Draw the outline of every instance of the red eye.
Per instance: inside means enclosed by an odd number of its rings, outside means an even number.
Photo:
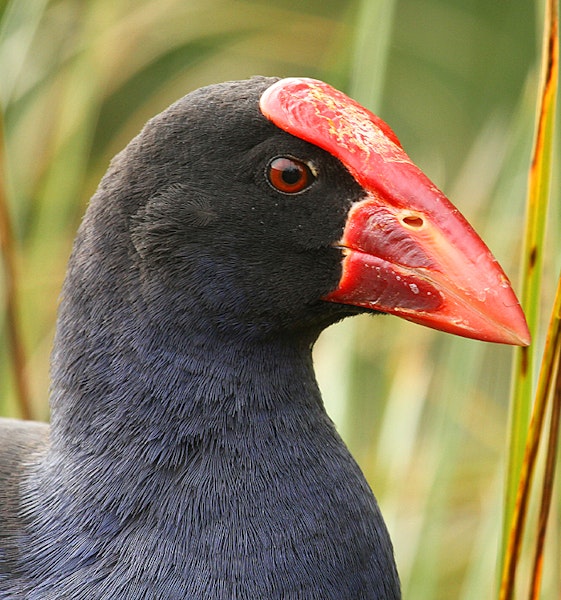
[[[315,176],[307,164],[299,160],[288,157],[279,157],[272,160],[268,167],[268,178],[271,185],[277,190],[284,193],[291,194],[299,193],[311,185],[315,181]]]

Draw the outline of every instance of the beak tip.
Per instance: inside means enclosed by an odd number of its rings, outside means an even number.
[[[499,319],[494,319],[489,323],[488,338],[485,334],[485,325],[480,332],[481,339],[488,341],[515,346],[528,347],[531,342],[531,336],[523,311],[517,303],[515,313]]]
[[[531,341],[531,334],[522,308],[508,280],[504,283],[496,301],[488,314],[491,322],[496,324],[496,329],[498,337],[504,339],[498,339],[499,343],[525,347],[530,345]]]
[[[530,345],[532,341],[530,332],[527,325],[524,319],[522,326],[517,330],[513,332],[513,340],[512,345],[518,345],[516,346],[526,347]]]

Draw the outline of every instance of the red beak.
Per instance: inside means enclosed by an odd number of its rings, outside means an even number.
[[[351,206],[342,238],[338,243],[344,254],[342,277],[337,288],[323,299],[333,302],[360,306],[397,315],[420,324],[475,339],[518,345],[529,345],[530,335],[522,310],[506,276],[484,243],[454,206],[409,159],[392,130],[380,119],[340,92],[320,81],[294,78],[280,80],[265,91],[260,102],[262,113],[280,128],[328,151],[340,160],[365,190],[365,198]]]

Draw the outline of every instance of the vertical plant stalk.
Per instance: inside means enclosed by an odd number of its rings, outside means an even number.
[[[526,225],[523,254],[521,302],[525,312],[530,330],[535,338],[538,328],[539,306],[546,218],[549,201],[555,105],[557,92],[558,66],[558,23],[557,0],[547,0],[542,59],[542,81],[535,141],[529,178]],[[503,521],[500,570],[503,574],[500,599],[508,599],[505,577],[508,572],[513,577],[519,555],[513,556],[512,552],[519,553],[519,548],[511,546],[514,524],[514,515],[521,507],[517,506],[519,485],[522,470],[533,396],[534,350],[532,346],[515,350],[514,378],[511,403],[508,466],[506,482]]]
[[[6,302],[6,325],[8,336],[9,351],[17,396],[17,400],[21,415],[25,419],[32,419],[31,402],[25,367],[26,363],[23,341],[19,325],[18,304],[18,288],[17,281],[14,239],[7,202],[5,174],[3,116],[0,112],[0,248],[4,270]]]
[[[552,317],[550,323],[538,384],[535,403],[526,446],[524,460],[522,465],[520,479],[503,571],[500,596],[500,600],[511,600],[514,594],[516,573],[520,554],[532,482],[549,399],[559,357],[559,351],[561,344],[561,278],[560,276]],[[547,496],[547,491],[544,491],[544,500]],[[545,507],[542,500],[542,514]],[[539,551],[539,544],[536,551],[536,557]],[[545,523],[543,533],[545,537]],[[557,381],[560,379],[557,372]],[[547,482],[547,477],[543,480]]]
[[[557,453],[558,449],[560,417],[561,412],[561,277],[560,275],[552,324],[551,328],[555,355],[553,361],[556,372],[552,402],[550,428],[542,494],[534,559],[529,597],[530,600],[539,600],[543,569],[543,553],[553,489]]]

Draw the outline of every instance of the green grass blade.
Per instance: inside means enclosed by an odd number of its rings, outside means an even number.
[[[360,102],[367,104],[375,112],[380,110],[382,99],[395,10],[395,0],[386,0],[374,2],[370,0],[363,0],[360,4],[355,41],[354,54],[350,85],[351,95]]]
[[[546,219],[549,202],[554,128],[555,105],[557,92],[558,64],[558,31],[556,2],[548,1],[543,48],[543,80],[532,164],[530,169],[526,228],[523,253],[523,274],[521,299],[534,340],[538,330],[539,307]],[[509,451],[503,522],[501,561],[502,580],[500,598],[504,600],[511,598],[514,591],[514,581],[527,505],[524,501],[524,495],[517,498],[521,472],[528,469],[526,485],[530,486],[534,463],[525,461],[524,455],[532,405],[532,394],[535,353],[534,346],[518,349],[515,355],[515,375],[511,405]],[[536,410],[544,409],[536,405]]]
[[[519,483],[504,565],[500,600],[510,600],[514,593],[516,574],[530,497],[531,487],[536,465],[539,447],[543,434],[545,418],[548,406],[548,401],[551,396],[551,390],[554,384],[556,367],[559,359],[559,349],[561,342],[561,278],[560,278],[543,357],[529,432],[522,465]],[[542,512],[547,509],[547,494],[545,492]],[[536,553],[540,553],[540,540],[538,535],[538,542]],[[546,530],[542,530],[542,540]],[[539,573],[535,571],[535,576],[539,578]],[[554,418],[551,425],[555,427]],[[541,571],[541,565],[536,566]],[[557,386],[559,380],[557,376]]]
[[[22,2],[15,0],[8,3],[1,14],[0,31],[0,73],[2,73],[2,82],[0,88],[0,103],[5,107],[11,99],[20,77],[25,70],[25,62],[33,39],[44,15],[48,0],[40,0],[33,2]]]
[[[6,314],[6,325],[8,341],[8,349],[11,360],[13,377],[15,385],[17,402],[21,416],[26,419],[32,419],[32,414],[29,387],[27,382],[25,365],[26,361],[19,316],[19,300],[15,242],[7,199],[6,186],[4,172],[4,141],[3,116],[0,110],[0,250],[4,272],[4,279]]]
[[[2,78],[0,89],[0,256],[3,269],[3,292],[5,308],[5,329],[7,353],[11,367],[10,369],[14,385],[16,409],[23,418],[28,419],[32,418],[31,393],[26,371],[27,362],[20,316],[21,311],[19,271],[16,266],[17,260],[16,237],[14,233],[14,224],[8,200],[6,145],[4,113],[25,70],[24,64],[47,4],[46,0],[30,3],[13,1],[5,3],[0,12],[0,71]]]
[[[552,498],[557,453],[559,444],[559,432],[561,409],[561,370],[560,366],[561,354],[561,277],[560,277],[551,327],[550,340],[555,340],[551,343],[552,349],[553,367],[556,371],[555,383],[553,393],[547,456],[542,491],[542,498],[541,502],[531,584],[529,596],[530,600],[539,600],[543,572],[545,540]]]

